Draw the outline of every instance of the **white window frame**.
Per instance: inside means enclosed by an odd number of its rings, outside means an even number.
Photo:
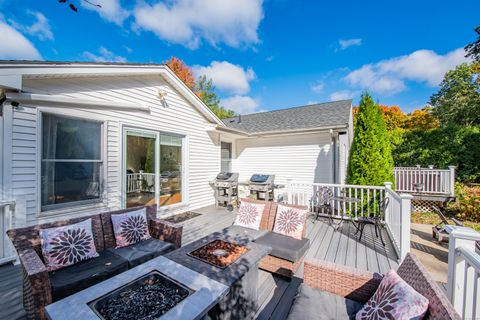
[[[94,117],[90,118],[84,115],[76,114],[54,110],[47,108],[37,108],[37,162],[38,166],[37,175],[37,212],[39,212],[39,216],[49,216],[67,213],[69,213],[80,208],[93,208],[102,207],[105,205],[106,197],[106,192],[105,188],[107,175],[107,168],[105,141],[107,134],[106,132],[107,128],[106,120]],[[94,160],[102,164],[100,166],[99,189],[99,199],[92,199],[42,206],[41,177],[41,171],[43,160],[43,114],[47,114],[60,117],[82,121],[86,121],[99,123],[101,125],[100,134],[100,160]],[[81,162],[89,162],[88,160],[84,161]]]

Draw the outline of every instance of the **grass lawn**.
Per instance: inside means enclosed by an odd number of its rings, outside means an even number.
[[[435,225],[440,223],[441,221],[440,217],[435,213],[431,212],[422,213],[420,212],[413,212],[411,216],[411,219],[412,223],[429,224]],[[480,232],[480,223],[477,222],[463,221],[462,222],[464,225]],[[450,220],[449,222],[454,225],[454,222]],[[449,218],[447,215],[447,219]]]

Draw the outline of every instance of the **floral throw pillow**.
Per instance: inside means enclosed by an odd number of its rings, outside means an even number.
[[[428,308],[429,303],[428,299],[423,296],[416,291],[407,283],[392,269],[385,275],[375,293],[359,312],[355,315],[357,320],[364,319],[393,319],[397,320],[410,319],[422,319]]]
[[[42,253],[48,271],[54,271],[74,264],[85,260],[99,256],[96,250],[92,229],[92,220],[89,219],[75,224],[59,227],[45,229],[41,229],[39,233],[41,242]]]
[[[242,201],[240,205],[234,225],[250,228],[255,230],[259,230],[262,216],[265,206],[264,204],[260,204],[252,203],[246,201]]]
[[[146,213],[146,209],[144,208],[138,210],[124,213],[120,214],[116,214],[111,216],[112,220],[113,228],[116,240],[116,248],[125,247],[151,238],[148,228]]]
[[[278,204],[277,211],[275,218],[273,232],[281,234],[295,238],[301,240],[303,236],[308,211],[304,209],[295,208]]]

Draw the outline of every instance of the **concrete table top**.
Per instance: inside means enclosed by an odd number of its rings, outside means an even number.
[[[152,271],[158,271],[178,282],[195,291],[190,295],[161,317],[162,320],[187,319],[200,319],[229,292],[229,287],[166,258],[164,256],[160,256],[136,267],[79,292],[47,306],[46,311],[49,318],[53,320],[61,320],[65,319],[72,320],[98,320],[99,318],[89,306],[89,303]]]
[[[229,287],[233,285],[236,281],[246,274],[250,269],[258,265],[260,260],[271,252],[271,248],[266,246],[260,245],[253,242],[241,241],[221,232],[215,232],[165,255],[164,257],[174,261],[207,277],[223,284]],[[223,240],[241,244],[246,246],[249,250],[232,264],[224,269],[218,267],[188,255],[191,252],[214,240]]]

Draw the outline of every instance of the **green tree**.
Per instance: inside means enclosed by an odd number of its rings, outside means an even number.
[[[471,58],[475,61],[479,63],[480,63],[480,26],[477,26],[474,30],[477,34],[478,36],[476,41],[472,43],[467,45],[465,48],[465,50],[467,53],[466,57],[470,57]]]
[[[221,119],[227,118],[235,116],[234,112],[225,108],[220,105],[220,100],[217,95],[215,91],[215,87],[212,80],[207,78],[205,75],[199,77],[197,85],[195,91],[199,93],[199,96],[202,101]]]
[[[480,124],[480,69],[477,64],[473,63],[469,64],[465,63],[458,66],[454,69],[446,73],[441,85],[439,92],[433,95],[430,99],[430,103],[434,107],[432,114],[437,117],[442,125],[454,124],[459,125],[476,125]]]
[[[389,181],[393,182],[393,161],[390,143],[390,138],[386,127],[381,108],[375,104],[372,98],[368,93],[363,93],[358,110],[353,141],[351,149],[347,172],[347,183],[361,185],[383,185],[384,182]]]

